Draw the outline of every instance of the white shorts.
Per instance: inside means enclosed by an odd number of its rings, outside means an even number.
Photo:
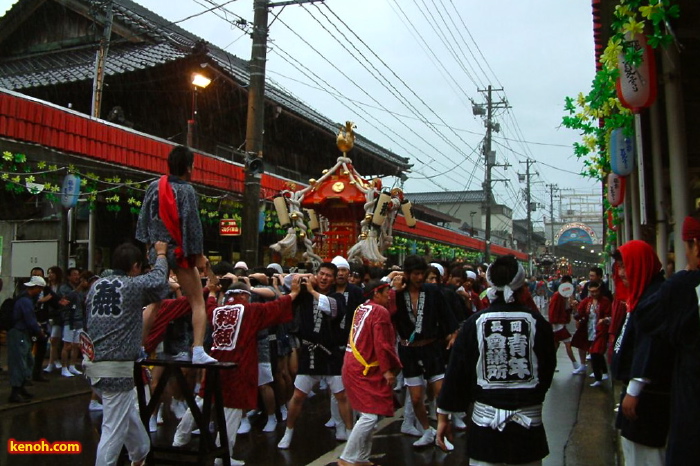
[[[294,384],[295,388],[307,394],[312,390],[314,386],[322,380],[325,380],[331,391],[334,394],[344,391],[344,387],[341,376],[302,375],[297,375]]]
[[[273,382],[273,378],[272,369],[271,363],[258,363],[258,386],[261,386],[269,384]]]
[[[61,325],[55,325],[55,324],[51,326],[51,333],[50,338],[54,338],[61,339],[63,332],[63,326]]]
[[[405,386],[411,387],[414,386],[425,386],[425,380],[423,375],[419,375],[421,376],[409,377],[405,378]],[[428,380],[428,383],[433,383],[438,381],[444,379],[444,372],[443,374],[439,374],[432,377]]]
[[[70,325],[64,325],[62,335],[62,341],[69,343],[79,343],[79,334],[81,329],[74,330],[70,329]]]

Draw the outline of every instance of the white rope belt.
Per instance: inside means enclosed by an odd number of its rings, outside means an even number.
[[[85,376],[93,378],[132,378],[134,375],[134,361],[106,361],[92,362],[84,358],[83,363],[85,370]]]
[[[332,355],[332,352],[320,343],[313,343],[307,340],[302,340],[302,344],[309,347],[309,352],[315,352],[317,348],[323,351],[329,355]]]
[[[472,421],[478,426],[491,428],[495,430],[503,431],[508,422],[514,422],[526,428],[542,425],[542,404],[525,407],[514,410],[501,409],[479,402],[475,402],[472,417]]]

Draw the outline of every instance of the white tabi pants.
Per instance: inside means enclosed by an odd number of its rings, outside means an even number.
[[[113,392],[109,391],[101,391],[103,403],[103,416],[101,437],[97,449],[95,466],[109,466],[116,465],[123,445],[126,446],[131,462],[137,462],[145,459],[150,450],[150,439],[139,416],[135,387],[133,390]]]
[[[661,466],[665,465],[665,457],[666,449],[649,447],[638,443],[633,442],[621,436],[621,444],[623,452],[625,466]]]
[[[233,458],[233,452],[239,427],[241,423],[243,411],[240,409],[226,408],[225,406],[224,411],[228,440],[229,456]],[[186,445],[189,441],[195,425],[194,418],[189,407],[178,425],[174,438],[175,445]],[[201,408],[203,404],[203,399],[197,396],[196,401],[197,405]],[[220,446],[220,440],[217,434],[216,444]],[[207,425],[202,428],[208,428]]]
[[[352,430],[345,447],[340,457],[343,460],[352,463],[361,463],[369,461],[372,445],[372,438],[374,429],[378,422],[378,414],[360,413],[360,417]]]

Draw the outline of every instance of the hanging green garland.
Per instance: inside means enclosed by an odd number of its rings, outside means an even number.
[[[574,155],[584,164],[580,175],[602,181],[611,170],[608,149],[612,130],[622,127],[625,137],[634,137],[634,116],[630,110],[622,106],[616,92],[616,82],[619,76],[618,62],[621,55],[626,62],[636,66],[640,64],[643,51],[635,47],[625,38],[626,34],[640,34],[647,30],[647,42],[651,47],[656,48],[669,46],[673,41],[668,25],[670,20],[679,17],[680,8],[670,0],[622,0],[615,8],[613,21],[611,25],[612,34],[605,49],[600,58],[601,68],[596,74],[591,89],[587,95],[580,93],[577,98],[565,97],[565,114],[562,121],[565,127],[579,131],[582,141],[573,144]],[[604,218],[612,214],[615,227],[621,223],[620,209],[611,207],[605,199],[604,204]],[[616,229],[607,231],[606,254],[610,254],[617,239]]]
[[[401,254],[414,254],[415,247],[415,254],[424,255],[429,254],[435,259],[450,261],[460,259],[465,262],[472,263],[478,262],[481,253],[477,251],[472,251],[453,246],[431,241],[410,240],[400,236],[394,236],[392,245],[387,250],[387,254],[391,256],[397,256]]]
[[[63,167],[43,161],[29,162],[25,154],[3,151],[0,160],[0,179],[6,191],[15,194],[29,193],[35,195],[42,195],[51,203],[59,203],[62,181],[67,173],[79,175],[81,180],[80,197],[86,200],[89,209],[94,210],[97,206],[99,195],[107,211],[117,213],[124,209],[134,216],[139,216],[144,194],[150,180],[139,182],[115,176],[102,178],[90,171],[82,172],[72,165]],[[216,225],[223,219],[237,219],[240,223],[242,212],[242,204],[226,195],[214,196],[199,195],[200,207],[200,217],[204,225]],[[286,233],[275,220],[274,208],[265,208],[264,232],[282,235]]]
[[[617,96],[615,84],[619,75],[618,64],[619,56],[623,56],[625,61],[634,65],[639,65],[642,55],[642,50],[636,48],[625,39],[624,35],[651,31],[647,36],[649,45],[655,48],[668,46],[674,39],[667,29],[669,20],[679,16],[680,8],[669,0],[621,0],[614,12],[614,19],[611,25],[612,34],[600,59],[602,67],[596,74],[591,89],[587,95],[580,93],[577,98],[566,97],[564,109],[566,113],[562,120],[565,127],[581,132],[582,142],[574,144],[574,153],[583,163],[582,175],[600,180],[610,171],[610,159],[607,150],[612,129],[623,128],[625,136],[633,136],[633,115],[629,110],[622,106]]]

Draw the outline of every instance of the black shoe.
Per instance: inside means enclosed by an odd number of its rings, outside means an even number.
[[[50,380],[46,377],[42,375],[38,375],[33,377],[33,381],[38,382],[49,382]]]
[[[22,386],[19,390],[19,394],[24,398],[28,400],[31,400],[34,396],[34,395],[30,393],[23,387]]]
[[[29,400],[25,398],[21,395],[21,391],[18,387],[13,387],[12,390],[10,397],[8,398],[8,402],[11,403],[27,403],[31,400]]]

